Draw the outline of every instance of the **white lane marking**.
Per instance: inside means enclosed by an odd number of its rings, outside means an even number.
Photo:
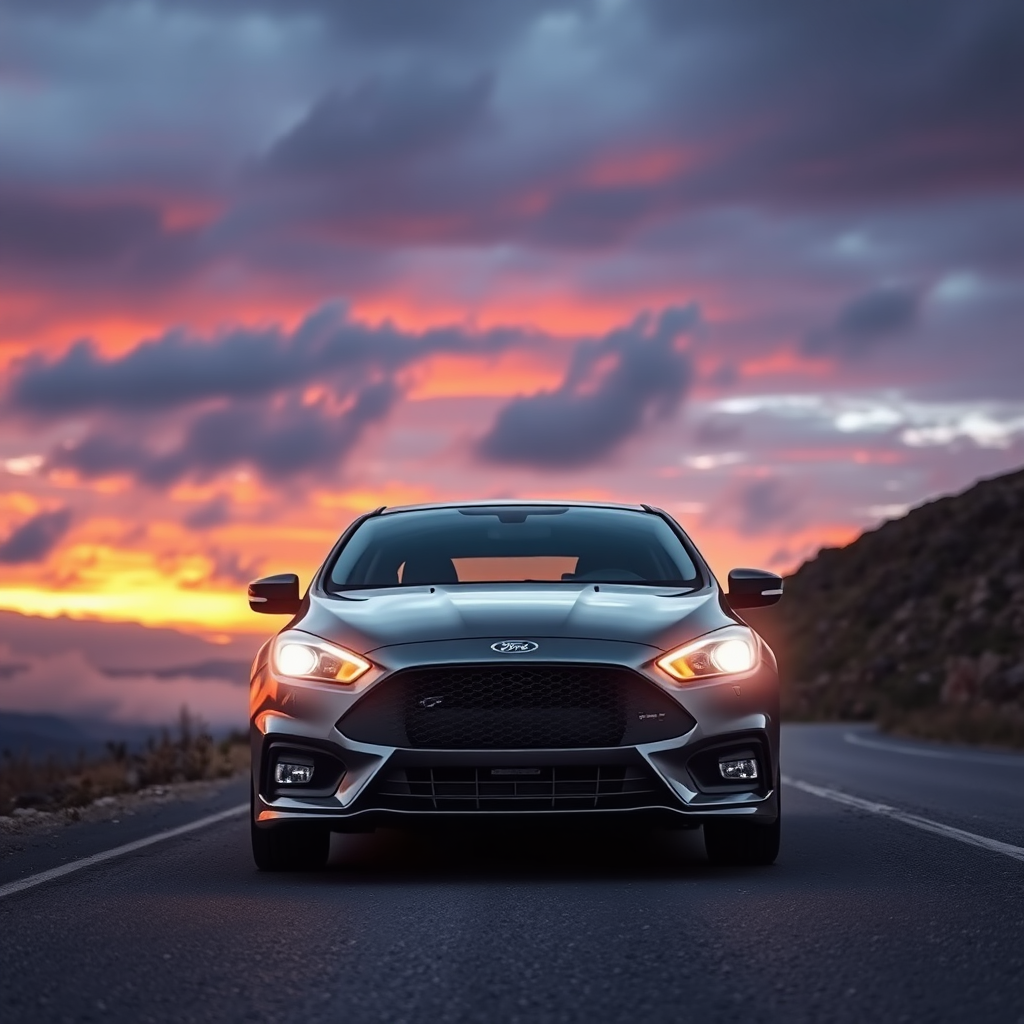
[[[0,886],[0,899],[94,865],[219,822],[239,815],[249,810],[249,803],[244,803],[175,828],[166,830],[78,860]]]
[[[1007,856],[1024,862],[1024,847],[1020,847],[982,836],[900,810],[889,805],[856,797],[834,789],[818,786],[782,775],[783,783],[810,794],[868,812],[881,815],[926,831]]]
[[[867,738],[856,733],[848,732],[844,734],[844,741],[852,745],[894,753],[937,759],[983,763],[1011,767],[1024,768],[1024,757],[1008,754],[1004,755],[946,751],[892,744]]]

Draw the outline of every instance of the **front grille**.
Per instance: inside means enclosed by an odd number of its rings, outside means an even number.
[[[624,809],[656,805],[662,802],[663,787],[651,773],[641,767],[617,765],[595,765],[529,768],[471,767],[446,767],[391,769],[375,786],[373,800],[388,809],[422,811],[543,811],[602,809]]]
[[[610,747],[658,741],[687,733],[695,722],[670,696],[634,671],[614,666],[530,663],[514,665],[486,664],[432,666],[400,671],[376,684],[336,725],[350,739],[373,744],[420,749],[514,749]]]

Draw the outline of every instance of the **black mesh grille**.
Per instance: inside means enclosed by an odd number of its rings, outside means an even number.
[[[632,670],[611,666],[523,663],[515,665],[491,664],[436,666],[401,671],[377,684],[337,725],[350,739],[375,744],[426,749],[507,749],[609,747],[655,741],[681,735],[693,728],[693,719],[665,693]]]
[[[535,811],[633,808],[661,804],[663,786],[650,772],[641,767],[617,765],[595,765],[528,768],[473,767],[448,767],[392,769],[375,785],[374,802],[391,809],[421,811]]]

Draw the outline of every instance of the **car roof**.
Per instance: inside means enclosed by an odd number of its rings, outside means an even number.
[[[452,501],[388,507],[381,510],[381,515],[411,511],[473,507],[508,507],[513,506],[540,507],[585,507],[615,509],[642,512],[651,511],[650,507],[642,504],[628,504],[603,501],[561,500],[539,499],[494,498],[463,501]]]

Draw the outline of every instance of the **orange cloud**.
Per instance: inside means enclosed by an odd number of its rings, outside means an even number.
[[[434,357],[415,370],[415,381],[407,396],[413,400],[462,397],[487,397],[504,398],[556,387],[560,382],[564,373],[564,359],[559,359],[553,352],[549,357],[534,353],[511,350],[494,357],[443,355]]]
[[[116,517],[93,518],[76,527],[71,543],[64,544],[40,564],[5,566],[0,592],[0,608],[36,615],[137,621],[147,625],[170,625],[197,632],[216,631],[268,633],[273,623],[251,614],[245,596],[244,580],[218,579],[215,553],[173,521],[153,521],[135,537],[126,536],[125,523]],[[229,538],[233,551],[242,553],[235,562],[252,566],[252,575],[277,571],[296,571],[307,581],[352,515],[339,522],[295,526],[284,523],[232,523]]]
[[[739,371],[742,377],[757,377],[798,375],[822,378],[833,376],[836,364],[830,360],[811,360],[789,348],[779,348],[759,358],[746,358],[739,364]]]
[[[290,331],[326,298],[318,294],[294,294],[277,282],[254,279],[251,275],[231,289],[212,290],[196,283],[154,295],[144,290],[87,294],[75,291],[56,289],[52,292],[0,289],[0,344],[5,359],[41,352],[57,355],[78,339],[90,338],[107,358],[125,354],[144,340],[158,336],[175,327],[185,327],[197,334],[212,335],[230,328],[275,326]]]
[[[356,489],[336,492],[328,491],[318,491],[312,498],[313,503],[318,507],[329,510],[344,509],[351,513],[352,518],[382,505],[389,507],[427,503],[437,499],[435,491],[422,487],[412,486],[396,481],[392,481],[370,491]]]

